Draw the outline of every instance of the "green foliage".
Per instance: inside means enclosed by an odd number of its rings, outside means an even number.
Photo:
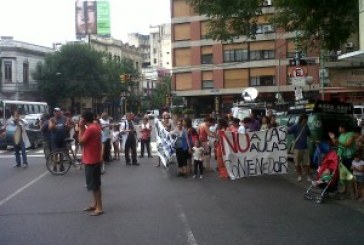
[[[72,44],[70,45],[63,45],[60,51],[48,55],[45,59],[45,63],[39,63],[33,76],[38,81],[39,89],[47,102],[51,105],[56,105],[60,100],[69,98],[80,97],[85,97],[100,98],[106,96],[109,100],[116,101],[120,100],[120,93],[124,91],[129,95],[128,100],[128,109],[136,111],[138,104],[138,97],[136,94],[136,80],[139,76],[130,59],[123,59],[119,61],[111,58],[108,54],[96,51],[88,45],[82,44]],[[126,83],[120,83],[120,74],[132,74],[132,79]]]
[[[84,97],[88,96],[93,97],[101,96],[104,91],[106,91],[105,80],[106,70],[103,61],[103,54],[91,49],[88,45],[80,44],[74,44],[70,45],[64,45],[59,52],[52,53],[47,56],[44,63],[39,63],[33,76],[38,81],[39,89],[47,101],[51,103],[56,103],[61,99],[76,97]]]
[[[251,38],[255,38],[257,17],[261,12],[261,0],[185,0],[194,7],[196,11],[209,17],[209,37],[215,40],[229,41],[240,36],[245,36]]]
[[[159,82],[157,84],[151,95],[150,100],[150,107],[149,109],[157,108],[161,108],[165,106],[166,106],[166,96],[170,96],[171,90],[171,83],[172,79],[171,76],[163,76],[165,77],[161,77]]]
[[[195,113],[194,109],[190,108],[187,108],[183,110],[183,114],[187,114],[192,115],[190,114],[195,114]]]
[[[320,40],[322,47],[323,47],[329,50],[334,50],[339,49],[342,44],[345,43],[352,33],[358,31],[358,0],[319,0],[275,0],[274,4],[280,11],[271,19],[276,26],[281,27],[288,31],[301,30],[300,37],[304,46],[308,47],[317,44]]]
[[[270,21],[277,27],[281,27],[288,31],[300,31],[299,37],[304,45],[308,47],[321,41],[321,46],[329,50],[338,49],[350,36],[354,32],[358,30],[358,0],[352,0],[275,0],[273,3],[275,7],[274,17]],[[242,36],[254,39],[256,34],[257,26],[257,16],[262,13],[262,6],[263,0],[185,0],[200,13],[206,15],[211,18],[209,32],[211,39],[225,41]]]
[[[173,107],[171,111],[172,113],[173,114],[178,115],[182,115],[183,113],[183,107]]]

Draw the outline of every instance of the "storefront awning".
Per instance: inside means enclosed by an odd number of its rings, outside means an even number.
[[[350,62],[364,62],[364,50],[356,50],[358,51],[351,52],[338,56],[338,59]]]

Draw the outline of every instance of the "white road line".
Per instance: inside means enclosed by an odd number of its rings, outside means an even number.
[[[187,244],[190,245],[198,245],[194,237],[192,230],[191,230],[186,217],[185,213],[181,210],[180,211],[179,217],[184,226],[185,231],[187,238]]]
[[[50,172],[46,171],[35,179],[34,179],[22,187],[17,190],[13,193],[8,196],[2,200],[0,202],[0,207],[13,198],[32,185],[42,178],[47,174]]]
[[[182,209],[181,205],[177,204],[177,207],[179,211],[179,213],[178,215],[182,223],[183,224],[187,239],[187,244],[190,245],[198,245],[198,243],[196,241],[192,231],[188,223],[188,221],[185,214]]]

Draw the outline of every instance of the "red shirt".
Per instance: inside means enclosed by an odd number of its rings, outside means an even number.
[[[101,130],[99,126],[95,124],[90,124],[86,129],[82,135],[81,137],[83,142],[83,149],[82,160],[84,164],[97,164],[101,162],[101,154],[102,149],[101,142]]]

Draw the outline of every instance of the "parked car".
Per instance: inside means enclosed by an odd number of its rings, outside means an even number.
[[[40,125],[39,125],[42,114],[28,114],[23,118],[28,124],[26,130],[30,143],[30,148],[36,149],[37,148],[43,143],[43,138],[40,129]],[[6,149],[8,145],[13,145],[14,143],[14,133],[16,128],[15,125],[9,124],[6,128],[6,132],[5,137],[0,138],[0,148],[2,149]]]

